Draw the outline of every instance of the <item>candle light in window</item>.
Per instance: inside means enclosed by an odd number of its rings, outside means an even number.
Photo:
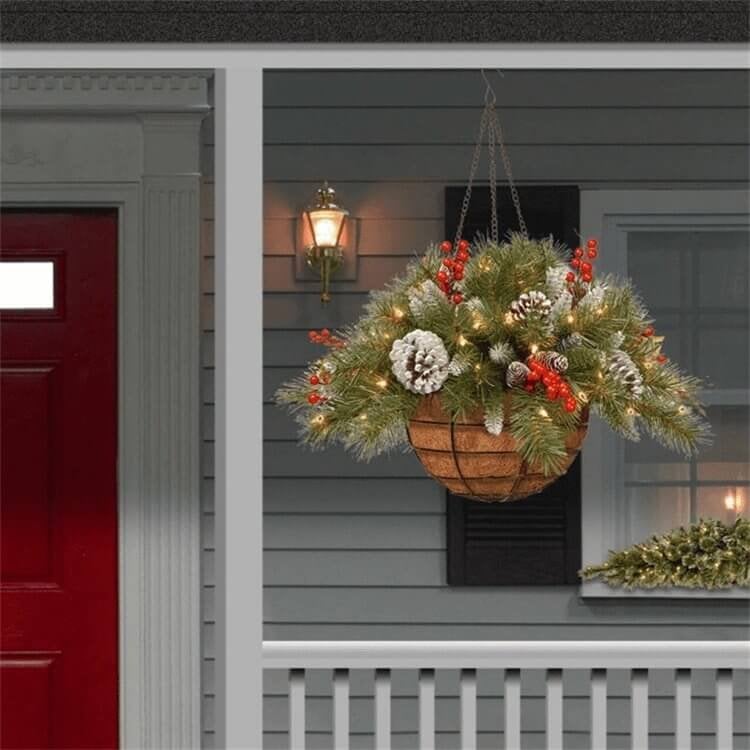
[[[742,512],[744,505],[742,498],[738,490],[733,491],[729,491],[724,498],[724,503],[725,507],[728,511],[732,511],[738,514]]]

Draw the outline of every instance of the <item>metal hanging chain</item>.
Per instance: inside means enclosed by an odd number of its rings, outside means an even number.
[[[470,202],[473,185],[480,159],[482,142],[486,130],[487,131],[489,164],[489,179],[491,210],[491,240],[497,244],[499,240],[499,222],[497,206],[497,183],[495,146],[499,144],[501,157],[511,193],[512,199],[519,222],[519,227],[524,237],[528,239],[527,228],[522,213],[518,193],[513,179],[510,161],[504,141],[502,130],[495,108],[496,96],[483,69],[481,74],[486,84],[485,105],[481,116],[479,131],[473,154],[468,181],[463,200],[454,241],[455,248],[461,238]]]
[[[504,168],[507,177],[512,199],[518,219],[520,230],[524,238],[528,239],[528,231],[522,213],[518,192],[513,179],[511,164],[509,156],[507,152],[499,119],[493,108],[493,120]]]
[[[489,174],[490,200],[491,207],[490,226],[490,234],[491,240],[496,246],[499,241],[499,219],[497,203],[497,189],[496,158],[495,149],[497,136],[496,129],[496,116],[494,108],[494,102],[490,102],[489,109],[488,140]]]
[[[468,211],[472,191],[473,183],[479,163],[481,152],[481,148],[485,130],[489,119],[488,107],[485,105],[480,121],[480,126],[473,154],[468,181],[463,200],[456,232],[454,239],[454,248],[457,248],[459,242],[462,237],[463,228]]]

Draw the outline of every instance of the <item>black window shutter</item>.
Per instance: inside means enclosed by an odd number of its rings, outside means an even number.
[[[552,585],[574,584],[578,582],[577,572],[581,565],[581,486],[579,457],[564,476],[537,495],[517,502],[492,504],[468,500],[447,493],[447,579],[449,585]],[[579,192],[576,186],[527,186],[518,188],[521,205],[530,236],[536,238],[551,236],[571,247],[578,245],[579,213]],[[474,187],[462,237],[472,240],[476,233],[489,234],[490,216],[490,196],[488,187]],[[446,237],[452,240],[456,230],[465,187],[446,187]],[[509,189],[498,188],[498,208],[501,232],[519,229]]]

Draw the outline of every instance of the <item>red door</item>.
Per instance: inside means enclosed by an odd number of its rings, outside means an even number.
[[[1,748],[115,748],[118,743],[117,649],[117,505],[116,462],[117,443],[116,284],[117,221],[115,212],[3,212],[0,222],[0,417],[0,618],[2,635],[0,645]]]

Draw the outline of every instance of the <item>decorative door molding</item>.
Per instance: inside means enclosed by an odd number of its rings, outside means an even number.
[[[209,72],[79,71],[4,71],[0,85],[3,95],[3,205],[46,206],[116,206],[119,212],[118,279],[119,331],[119,489],[120,739],[122,748],[162,750],[200,748],[200,646],[199,281],[199,135],[201,118],[209,111]]]

